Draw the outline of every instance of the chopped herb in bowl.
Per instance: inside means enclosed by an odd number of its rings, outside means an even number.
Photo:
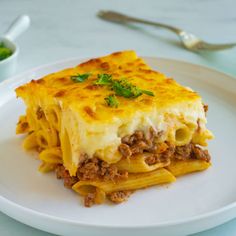
[[[1,61],[11,56],[12,54],[12,50],[6,47],[5,46],[4,44],[0,42],[0,61]]]

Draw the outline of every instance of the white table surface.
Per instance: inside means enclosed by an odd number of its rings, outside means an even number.
[[[186,1],[182,0],[162,0],[156,1],[152,0],[128,0],[124,1],[106,0],[95,1],[89,0],[84,1],[80,0],[42,0],[38,1],[34,0],[0,0],[0,36],[11,22],[17,15],[25,13],[29,15],[32,20],[32,24],[29,30],[22,36],[17,41],[20,47],[19,65],[16,74],[36,66],[69,58],[97,56],[116,51],[126,49],[134,49],[141,55],[172,58],[191,62],[212,67],[230,74],[236,77],[236,48],[219,52],[209,53],[193,53],[181,48],[177,37],[171,33],[160,29],[144,26],[126,27],[102,21],[95,16],[98,10],[103,9],[110,9],[120,11],[134,16],[141,17],[156,21],[172,24],[193,32],[206,40],[214,42],[236,42],[236,17],[235,13],[236,5],[236,1],[232,0],[210,0],[200,1],[190,0]],[[52,235],[32,228],[19,223],[0,212],[0,236],[7,236],[17,235],[22,236],[32,235],[37,236],[45,236]],[[212,235],[217,236],[227,236],[236,235],[236,219],[225,224],[204,232],[196,234],[195,236],[208,236]]]

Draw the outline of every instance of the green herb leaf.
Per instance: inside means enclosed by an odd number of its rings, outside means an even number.
[[[92,74],[90,73],[84,73],[86,74],[81,74],[75,75],[70,77],[72,81],[77,82],[84,82],[87,78],[88,80],[88,77]]]
[[[116,95],[121,96],[128,98],[135,98],[143,94],[142,91],[137,86],[133,85],[126,80],[127,79],[121,79],[123,80],[115,81],[113,83],[112,89],[115,91]]]
[[[109,95],[108,97],[104,98],[108,106],[114,107],[117,108],[119,104],[119,103],[115,95]]]
[[[145,90],[141,90],[142,93],[150,96],[154,96],[154,93],[151,91]]]
[[[112,82],[112,75],[108,74],[98,74],[98,78],[97,82],[96,80],[94,84],[99,85],[108,85],[112,84],[113,80]]]
[[[128,98],[132,97],[133,96],[132,92],[130,88],[122,84],[121,81],[113,81],[112,89],[114,90],[116,95],[121,96]]]
[[[12,55],[12,53],[11,49],[8,48],[4,46],[4,45],[1,41],[0,46],[0,61],[5,59]]]
[[[125,79],[118,80],[114,80],[112,79],[112,75],[108,74],[98,74],[98,79],[94,84],[98,85],[102,85],[109,86],[111,90],[113,90],[117,96],[122,96],[126,98],[135,98],[140,96],[143,94],[149,95],[150,96],[154,96],[153,92],[146,90],[142,90],[136,86],[130,83]],[[107,97],[106,100],[106,101],[110,101]]]

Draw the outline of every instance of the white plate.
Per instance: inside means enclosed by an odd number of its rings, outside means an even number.
[[[165,73],[183,84],[191,87],[202,95],[205,102],[209,104],[208,127],[216,136],[215,140],[211,141],[209,147],[212,158],[213,165],[209,170],[180,178],[173,184],[169,186],[160,186],[138,191],[132,195],[128,202],[118,205],[103,205],[86,208],[82,206],[80,198],[73,192],[63,187],[63,183],[55,178],[55,174],[42,174],[37,171],[38,161],[32,158],[32,154],[26,152],[21,148],[22,138],[15,135],[15,125],[19,115],[24,113],[24,104],[15,98],[14,88],[27,81],[38,78],[45,74],[78,64],[81,60],[77,59],[61,62],[35,69],[2,83],[0,87],[0,122],[1,126],[0,135],[0,210],[10,216],[24,223],[42,230],[62,235],[120,235],[124,232],[128,235],[184,235],[204,230],[228,221],[236,216],[236,189],[235,185],[236,175],[235,167],[236,161],[236,80],[228,75],[200,66],[178,61],[166,59],[146,58],[147,62],[156,69]]]

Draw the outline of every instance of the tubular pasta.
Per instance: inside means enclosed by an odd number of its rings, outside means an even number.
[[[60,136],[61,143],[61,147],[63,159],[63,163],[66,168],[72,170],[72,172],[70,174],[74,176],[75,175],[77,170],[77,166],[73,164],[72,160],[71,162],[72,156],[71,145],[68,133],[66,129],[62,129]]]
[[[29,122],[28,124],[27,117],[25,115],[21,115],[23,116],[20,116],[16,127],[16,134],[21,134],[26,133],[30,131]]]
[[[79,181],[72,187],[74,191],[75,191],[82,195],[85,195],[89,193],[94,192],[94,188],[98,188],[105,192],[106,193],[110,193],[115,191],[134,190],[143,188],[159,184],[171,182],[175,181],[175,178],[170,172],[163,168],[159,169],[158,169],[151,172],[142,173],[138,174],[130,174],[127,180],[121,181],[119,183],[115,183],[111,181]]]
[[[192,138],[193,132],[193,131],[189,129],[186,125],[183,125],[179,127],[175,130],[175,143],[177,146],[181,146],[186,144],[190,142]]]
[[[47,163],[43,162],[39,167],[38,170],[43,173],[45,173],[55,170],[55,169],[57,165],[55,164]]]
[[[59,147],[54,147],[52,148],[46,149],[42,151],[39,155],[39,159],[46,163],[55,164],[62,164],[62,157],[61,148]]]
[[[175,176],[179,176],[194,172],[199,171],[205,170],[206,169],[210,167],[211,165],[210,163],[202,160],[189,160],[183,161],[179,160],[181,161],[175,161],[171,162],[171,164],[166,168]]]
[[[202,146],[207,146],[207,144],[206,140],[210,138],[208,137],[212,137],[212,133],[208,130],[203,131],[205,132],[199,131],[195,132],[193,136],[192,142],[195,143],[196,143]]]
[[[51,128],[50,129],[40,130],[36,132],[36,138],[38,145],[44,149],[48,148],[49,147],[53,147],[58,146],[59,143],[57,131],[55,129]]]
[[[36,120],[36,116],[34,112],[33,113],[33,108],[29,107],[26,112],[27,118],[28,123],[29,123],[30,130],[39,130],[40,128],[40,123],[39,125],[37,118]]]
[[[129,159],[126,158],[116,163],[116,166],[121,170],[125,170],[131,173],[147,172],[152,171],[159,168],[164,167],[170,164],[170,162],[169,160],[165,162],[153,164],[154,165],[148,165],[145,161],[146,157],[151,154],[143,153],[143,154],[139,154]]]
[[[29,150],[37,147],[38,145],[36,138],[36,133],[34,132],[32,132],[28,134],[25,138],[23,142],[23,145],[24,149]]]
[[[44,130],[49,129],[50,129],[50,125],[48,121],[47,121],[45,117],[43,117],[39,120],[38,121],[38,122],[40,126],[40,128]]]
[[[59,106],[55,105],[51,105],[49,106],[48,106],[45,112],[46,117],[48,121],[52,126],[52,127],[58,131],[60,131],[60,126],[61,122],[60,111],[61,113]]]

